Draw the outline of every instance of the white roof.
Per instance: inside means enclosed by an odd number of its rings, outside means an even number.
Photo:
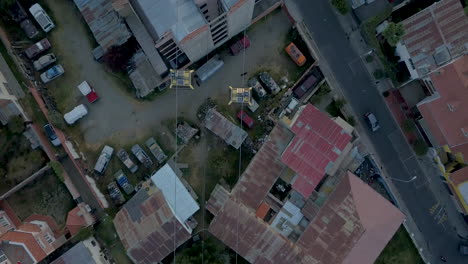
[[[292,203],[287,201],[279,212],[276,217],[273,221],[271,225],[274,229],[286,237],[290,235],[293,231],[293,228],[298,225],[302,218],[304,217],[299,208]]]
[[[183,223],[189,218],[197,211],[201,208],[199,206],[197,203],[187,190],[171,167],[167,164],[164,166],[151,176],[151,179],[158,188],[161,189],[166,201],[169,205],[180,222]]]
[[[465,183],[460,184],[458,187],[459,190],[466,204],[468,204],[468,182],[463,182]]]

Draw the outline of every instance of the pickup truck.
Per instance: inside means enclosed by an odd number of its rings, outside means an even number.
[[[109,193],[110,196],[116,205],[119,205],[124,203],[125,201],[125,199],[123,195],[119,189],[116,183],[117,182],[112,181],[112,182],[108,184],[107,189]]]
[[[231,52],[234,56],[238,54],[245,49],[247,49],[250,45],[250,41],[246,34],[244,37],[243,37],[232,45],[230,46],[230,50]]]
[[[128,179],[121,169],[114,174],[115,181],[116,180],[119,185],[124,191],[127,195],[132,193],[133,191],[134,193],[134,188],[132,184],[129,183]]]
[[[50,65],[55,62],[56,62],[56,58],[54,54],[53,53],[49,53],[40,57],[39,59],[33,62],[34,69],[37,71],[39,71]]]
[[[142,163],[146,168],[150,168],[153,164],[152,160],[151,159],[138,144],[135,144],[131,149],[132,153],[136,156],[140,163]]]
[[[84,96],[85,96],[90,103],[92,103],[98,100],[99,98],[98,94],[95,91],[88,83],[87,81],[83,81],[82,83],[78,85],[78,88],[83,95]]]
[[[130,159],[128,154],[124,149],[120,149],[116,154],[119,159],[130,171],[130,172],[135,173],[138,169],[138,165],[137,165]]]
[[[27,49],[25,51],[27,58],[32,59],[41,53],[51,48],[51,45],[49,41],[45,38],[43,39],[31,46]]]
[[[149,148],[151,152],[158,162],[160,165],[167,157],[167,156],[161,148],[153,137],[152,137],[148,139],[145,144]]]

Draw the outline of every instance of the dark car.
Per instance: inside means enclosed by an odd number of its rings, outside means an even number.
[[[32,39],[38,36],[39,34],[39,32],[32,22],[28,19],[26,19],[20,23],[20,26],[23,30],[27,36],[28,38]]]
[[[370,128],[371,128],[372,132],[376,132],[380,127],[379,123],[377,119],[373,113],[369,112],[364,115],[366,121]]]
[[[468,244],[464,243],[460,243],[459,246],[459,253],[464,256],[468,256]]]
[[[61,143],[55,132],[53,128],[50,124],[46,124],[43,128],[46,133],[47,136],[51,142],[54,146],[60,146],[61,144]]]

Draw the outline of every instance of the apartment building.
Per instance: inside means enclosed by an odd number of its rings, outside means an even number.
[[[24,97],[25,95],[3,57],[0,54],[0,123],[4,125],[8,123],[8,121],[12,116],[16,116],[21,115],[25,118],[25,114],[18,100]]]

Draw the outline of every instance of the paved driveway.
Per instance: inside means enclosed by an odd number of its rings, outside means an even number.
[[[72,1],[51,0],[49,4],[59,25],[52,36],[59,59],[64,65],[67,77],[51,84],[50,89],[59,89],[63,90],[62,96],[70,98],[65,110],[69,110],[79,103],[86,103],[84,99],[79,93],[75,86],[83,80],[87,80],[97,91],[101,97],[99,101],[89,106],[89,114],[79,122],[86,143],[92,148],[96,148],[105,141],[129,142],[145,135],[151,130],[161,125],[161,121],[175,118],[177,108],[179,115],[194,119],[197,108],[208,96],[224,102],[228,102],[228,86],[243,86],[240,74],[244,72],[253,72],[260,68],[272,68],[275,64],[279,73],[295,67],[292,61],[284,55],[280,47],[291,25],[284,12],[276,12],[271,18],[259,22],[248,34],[251,40],[251,47],[246,51],[245,62],[242,53],[235,57],[223,54],[225,65],[220,71],[195,91],[185,90],[174,91],[170,90],[151,101],[137,101],[116,78],[105,71],[102,65],[95,62],[91,56],[92,44],[88,37],[87,26]]]
[[[371,133],[365,130],[373,144],[380,159],[384,164],[387,171],[391,177],[407,180],[417,175],[418,179],[410,183],[405,183],[397,181],[393,182],[416,224],[424,236],[427,245],[421,245],[429,249],[429,259],[431,263],[438,263],[438,258],[442,255],[447,256],[449,263],[468,263],[468,258],[460,256],[457,251],[458,239],[456,230],[442,218],[443,210],[439,210],[438,215],[433,214],[432,209],[439,204],[439,200],[431,190],[430,184],[440,184],[438,176],[434,174],[425,174],[403,136],[371,79],[358,55],[353,50],[343,30],[330,6],[328,1],[317,1],[293,0],[297,5],[308,28],[322,56],[326,61],[334,76],[344,90],[347,100],[357,115],[361,117],[368,111],[375,113],[380,120],[381,128],[377,133]],[[363,122],[362,117],[359,122]]]

